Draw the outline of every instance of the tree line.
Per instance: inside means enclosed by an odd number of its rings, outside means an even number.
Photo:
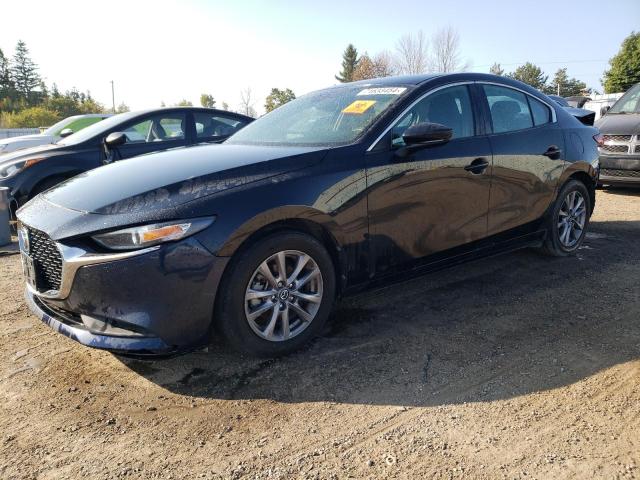
[[[39,73],[39,66],[31,59],[26,43],[21,40],[17,43],[13,57],[8,58],[0,48],[0,127],[8,128],[48,126],[63,118],[73,115],[91,113],[105,113],[105,107],[93,99],[89,91],[82,92],[74,88],[61,93],[54,82],[49,89]],[[449,72],[466,71],[470,63],[462,58],[459,33],[451,27],[445,27],[429,38],[421,31],[404,35],[397,40],[393,51],[385,50],[370,55],[366,50],[361,54],[353,44],[349,44],[343,52],[341,70],[335,77],[340,83],[396,75],[408,75],[435,72]],[[510,77],[528,84],[548,94],[558,94],[564,97],[598,92],[588,90],[585,82],[569,76],[566,68],[559,68],[551,78],[538,66],[529,61],[508,74],[497,61],[489,70],[493,74]],[[632,32],[623,42],[618,53],[611,58],[601,80],[605,93],[624,92],[634,84],[640,81],[640,33]],[[297,97],[290,88],[272,88],[264,103],[264,108],[267,113]],[[250,87],[240,91],[240,103],[236,111],[256,117],[255,97]],[[205,107],[229,110],[229,104],[223,100],[219,106],[211,93],[203,93],[200,97],[200,104]],[[123,103],[116,109],[116,113],[128,111],[128,107]],[[174,105],[191,106],[191,102],[185,99]]]
[[[458,32],[450,26],[435,33],[430,41],[421,30],[414,34],[407,34],[397,40],[394,51],[384,50],[373,55],[365,51],[361,56],[353,44],[348,45],[342,55],[342,70],[334,77],[341,82],[348,82],[395,75],[409,75],[429,73],[444,73],[468,70],[469,62],[463,60],[459,45],[460,41]],[[490,73],[510,77],[528,84],[548,94],[556,94],[564,97],[586,93],[598,93],[587,90],[585,82],[569,76],[566,68],[559,68],[550,80],[540,67],[529,61],[507,74],[497,61],[490,69]],[[640,33],[632,32],[623,42],[619,52],[609,62],[609,67],[603,74],[602,84],[606,93],[623,92],[640,80]]]
[[[40,75],[38,66],[31,58],[27,47],[24,41],[20,40],[16,44],[14,56],[9,59],[0,48],[0,127],[9,128],[49,126],[62,119],[72,115],[92,113],[105,113],[105,107],[93,99],[89,91],[82,92],[75,88],[64,92],[60,92],[55,82],[49,88]],[[128,106],[121,104],[117,110],[121,111],[128,111]]]

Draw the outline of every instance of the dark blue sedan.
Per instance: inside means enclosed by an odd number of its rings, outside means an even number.
[[[261,356],[285,354],[302,346],[320,332],[337,297],[376,285],[515,248],[536,247],[554,256],[573,255],[582,244],[594,206],[598,167],[598,130],[582,124],[547,96],[519,82],[490,74],[461,74],[386,78],[346,84],[302,96],[248,125],[221,145],[196,146],[143,156],[86,172],[35,198],[18,212],[20,245],[27,282],[26,297],[31,310],[52,328],[88,346],[135,354],[160,354],[184,351],[206,344],[215,333],[243,352]]]

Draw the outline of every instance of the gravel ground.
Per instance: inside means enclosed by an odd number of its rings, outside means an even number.
[[[85,348],[51,331],[30,314],[24,304],[18,255],[0,255],[0,478],[176,478],[525,478],[640,478],[640,191],[600,190],[588,240],[575,258],[553,259],[527,250],[477,262],[341,301],[325,334],[306,350],[282,359],[263,361],[242,358],[216,343],[207,350],[162,361],[132,360]]]

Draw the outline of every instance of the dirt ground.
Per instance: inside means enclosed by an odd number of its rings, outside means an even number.
[[[279,360],[264,361],[241,358],[217,343],[205,350],[169,360],[145,361],[127,359],[85,348],[51,331],[30,314],[24,304],[18,255],[0,256],[0,478],[58,479],[65,478],[435,478],[625,478],[640,478],[640,191],[600,190],[588,240],[576,258],[552,259],[527,250],[461,266],[340,302],[325,335],[304,351]]]

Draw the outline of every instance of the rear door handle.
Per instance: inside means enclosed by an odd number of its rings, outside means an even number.
[[[486,168],[488,167],[489,163],[485,158],[477,158],[470,164],[464,167],[464,171],[465,170],[474,174],[479,174],[483,173]]]
[[[554,145],[552,145],[548,147],[548,149],[542,154],[545,156],[553,160],[555,160],[559,159],[562,151],[560,148]]]

